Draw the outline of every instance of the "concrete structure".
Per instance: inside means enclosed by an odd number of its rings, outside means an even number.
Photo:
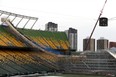
[[[101,38],[97,40],[97,50],[108,49],[109,47],[109,41],[108,40],[103,38],[102,36]]]
[[[58,31],[58,25],[52,22],[48,22],[45,26],[45,30],[48,31],[53,31],[51,32]]]
[[[77,50],[77,39],[78,41],[77,36],[77,30],[73,28],[68,28],[70,29],[65,31],[68,37],[70,45],[70,50],[75,51]]]
[[[87,74],[102,75],[108,75],[105,77],[109,76],[108,77],[110,76],[108,74],[112,75],[109,77],[115,77],[116,75],[116,55],[115,57],[116,52],[111,50],[112,51],[106,50],[102,50],[95,52],[91,51],[87,51],[79,54],[83,54],[80,56],[75,55],[69,56],[71,57],[64,56],[60,57],[63,58],[59,63],[61,64],[59,64],[61,69],[65,70],[65,73],[69,73],[80,74]],[[84,55],[83,58],[82,55],[83,55]],[[87,57],[84,57],[85,55]]]
[[[89,43],[87,48],[87,44],[89,39],[88,37],[84,39],[83,40],[83,51],[89,50],[90,51],[95,51],[95,39],[93,38],[90,39],[90,43]]]

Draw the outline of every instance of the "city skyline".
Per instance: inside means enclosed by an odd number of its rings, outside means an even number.
[[[25,1],[19,0],[10,0],[12,1],[4,0],[0,0],[0,9],[6,11],[7,11],[24,15],[34,16],[39,18],[39,19],[35,26],[34,25],[35,30],[36,28],[40,29],[45,30],[45,24],[50,21],[58,24],[58,30],[61,31],[68,30],[70,26],[71,27],[74,28],[78,30],[78,49],[82,50],[82,42],[83,38],[85,38],[90,35],[91,32],[97,19],[103,5],[105,1],[106,0],[96,0],[98,1],[90,0],[87,1],[83,0],[61,0],[63,1],[59,0],[56,1],[52,0],[23,0]],[[106,5],[104,9],[102,17],[108,17],[109,21],[108,23],[108,27],[99,27],[99,25],[97,25],[96,29],[92,37],[97,39],[101,37],[105,37],[105,38],[110,40],[111,41],[116,41],[115,34],[115,27],[116,21],[115,23],[116,11],[113,9],[115,6],[116,1],[114,0],[110,1],[108,0]]]

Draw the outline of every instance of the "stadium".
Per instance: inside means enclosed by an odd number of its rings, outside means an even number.
[[[38,30],[34,30],[33,27],[36,22],[39,19],[35,17],[26,16],[13,13],[0,10],[0,15],[2,23],[1,22],[0,29],[0,76],[4,77],[18,75],[22,75],[33,74],[37,73],[41,75],[58,72],[63,73],[75,73],[80,74],[78,73],[87,74],[101,74],[105,75],[106,73],[115,74],[116,68],[116,52],[107,50],[103,50],[95,53],[90,51],[86,52],[87,53],[84,52],[77,56],[71,55],[66,55],[69,53],[70,49],[70,44],[65,32],[55,32]],[[35,20],[35,21],[32,25],[31,29],[26,29],[25,27],[30,20]],[[23,19],[28,19],[26,23],[24,24],[23,28],[19,28],[17,27]],[[18,21],[16,25],[14,25],[14,22],[16,18],[20,18],[19,23]],[[7,17],[3,18],[2,17],[3,14],[7,15]],[[10,16],[12,16],[15,18],[10,19],[9,20]]]

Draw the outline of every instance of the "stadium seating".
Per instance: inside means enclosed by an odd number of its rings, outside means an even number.
[[[38,52],[26,51],[17,51],[11,50],[13,51],[9,50],[3,50],[5,51],[0,50],[0,75],[3,74],[7,74],[5,73],[13,75],[14,74],[19,74],[32,73],[44,71],[48,71],[53,70],[53,66],[49,64],[50,63],[43,61],[45,60],[40,58],[41,54],[38,54]]]
[[[24,29],[17,29],[22,33],[36,42],[42,45],[42,44],[49,47],[53,49],[63,49],[68,50],[69,46],[69,44],[66,34],[63,32],[56,32],[44,31],[38,30]]]
[[[57,62],[58,62],[58,58],[55,54],[63,54],[63,52],[62,51],[58,51],[55,49],[64,49],[68,50],[69,44],[68,40],[67,39],[66,34],[63,32],[56,32],[42,31],[38,30],[24,29],[18,29],[22,34],[34,43],[44,49],[44,52],[40,50],[36,50],[32,51],[33,50],[28,51],[20,50],[0,50],[0,75],[5,74],[11,74],[11,75],[15,74],[19,74],[30,73],[37,72],[58,70],[59,68]],[[2,26],[0,26],[0,46],[21,47],[27,47],[25,43],[23,41],[19,40],[19,38],[12,34],[13,33],[8,32],[6,28]],[[56,53],[54,54],[52,53]]]
[[[25,24],[23,28],[17,28],[17,27],[20,23],[24,17],[25,18],[28,19],[28,16],[21,15],[16,14],[16,17],[12,20],[10,20],[10,16],[14,15],[14,13],[10,13],[3,11],[1,11],[1,16],[2,14],[6,14],[9,16],[6,18],[1,18],[0,33],[0,77],[10,77],[10,75],[16,75],[29,74],[42,73],[46,74],[48,71],[48,73],[52,71],[60,71],[59,64],[58,65],[59,57],[57,56],[61,56],[64,55],[67,50],[68,52],[69,46],[70,48],[69,43],[65,32],[54,32],[38,30],[28,29],[24,29],[26,25],[27,25],[29,21]],[[13,25],[15,18],[17,18],[20,17],[22,18],[15,27],[14,23]],[[29,18],[29,20],[34,19],[36,20],[36,18],[30,17]],[[32,27],[33,27],[36,22],[35,21]],[[23,18],[22,17],[20,16],[23,16]]]
[[[0,45],[7,46],[11,46],[24,47],[26,45],[17,39],[19,38],[16,38],[4,29],[4,27],[0,25],[0,42],[1,40]]]

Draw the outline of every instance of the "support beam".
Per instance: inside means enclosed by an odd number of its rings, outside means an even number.
[[[30,20],[29,18],[28,20],[23,27],[23,29],[24,29]]]
[[[38,19],[36,19],[34,23],[31,27],[31,30],[33,28]]]
[[[18,27],[18,26],[23,19],[23,16],[20,21],[17,23],[16,27]]]

